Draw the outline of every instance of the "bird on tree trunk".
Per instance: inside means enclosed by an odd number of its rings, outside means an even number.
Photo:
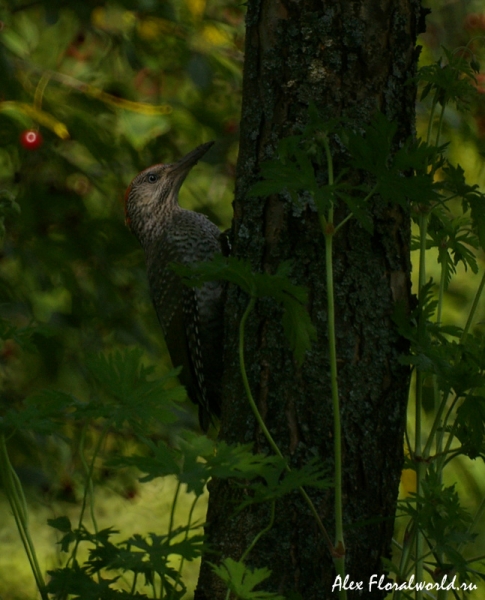
[[[223,332],[223,284],[217,281],[205,283],[199,288],[188,288],[169,266],[172,262],[187,265],[197,262],[209,260],[217,253],[222,253],[221,232],[205,215],[179,207],[178,194],[182,184],[191,169],[214,143],[209,142],[199,146],[176,163],[154,165],[139,173],[130,184],[125,195],[125,212],[127,225],[138,239],[145,253],[148,278],[151,297],[164,334],[167,347],[174,366],[181,366],[180,380],[185,387],[189,398],[198,405],[200,427],[206,432],[213,417],[220,418]]]

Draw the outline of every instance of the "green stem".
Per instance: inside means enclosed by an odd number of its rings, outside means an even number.
[[[432,427],[423,450],[423,458],[428,458],[431,451],[431,447],[435,438],[436,433],[442,426],[442,416],[448,400],[448,395],[444,399],[440,392],[436,375],[433,375],[433,381],[434,399],[438,409],[435,415]],[[447,250],[442,248],[441,265],[441,271],[436,323],[440,326],[442,319],[442,311],[444,300],[444,295],[448,273]],[[436,448],[436,454],[441,451],[441,445],[442,436],[438,436]]]
[[[470,328],[474,318],[479,302],[482,293],[485,285],[485,272],[484,272],[475,296],[467,321],[460,340],[462,344]]]
[[[443,248],[442,254],[440,283],[439,290],[437,310],[437,316],[436,321],[439,326],[442,321],[442,311],[444,299],[444,294],[446,286],[446,282],[448,273],[447,250]]]
[[[136,586],[137,582],[138,574],[135,570],[134,573],[132,586],[130,592],[131,595],[134,595],[136,590]]]
[[[333,158],[331,153],[329,141],[327,136],[325,135],[323,142],[325,150],[327,162],[328,170],[328,179],[329,185],[333,185],[334,180]],[[332,220],[333,223],[333,217]]]
[[[252,295],[241,320],[239,330],[239,353],[240,369],[246,394],[254,415],[263,433],[272,449],[281,459],[285,460],[284,457],[276,443],[273,439],[260,414],[252,395],[246,371],[244,353],[244,338],[245,324],[248,317],[255,305],[256,298]],[[287,465],[287,470],[290,470]]]
[[[439,428],[442,429],[443,427],[441,419],[449,398],[449,394],[447,396],[440,399],[440,403],[434,419],[432,427],[430,431],[429,435],[422,453],[424,458],[427,459],[431,452],[431,447],[433,443],[435,437]],[[436,454],[442,453],[441,452],[440,440],[443,438],[440,436],[437,442],[436,449]],[[439,398],[439,390],[435,390],[435,397],[438,396]],[[434,378],[435,388],[437,384],[436,378]]]
[[[335,502],[335,534],[334,565],[338,575],[345,581],[345,549],[343,519],[342,476],[342,455],[341,424],[339,398],[336,343],[335,322],[334,282],[333,271],[333,237],[336,232],[334,225],[334,206],[332,200],[328,213],[326,227],[321,217],[322,232],[325,238],[325,253],[326,275],[328,338],[331,379],[331,388],[334,428],[334,468]],[[334,177],[333,160],[328,139],[326,136],[324,141],[328,170],[328,181],[330,187],[334,184]],[[338,595],[342,600],[347,597],[345,590],[341,590]],[[366,199],[370,197],[376,189],[376,185]],[[340,225],[344,224],[345,220]]]
[[[467,532],[468,536],[472,534],[475,527],[480,520],[485,510],[485,495],[484,495],[470,525],[469,526]],[[459,551],[463,548],[464,542],[461,542],[458,546]],[[468,562],[472,562],[480,559],[467,559]]]
[[[416,464],[416,492],[418,496],[422,494],[422,486],[425,475],[425,465],[423,461],[422,434],[422,397],[424,381],[424,376],[421,369],[417,368],[416,375],[415,402],[415,444],[414,453]],[[419,291],[418,291],[420,302],[423,302],[423,289],[426,283],[426,245],[427,235],[428,213],[422,213],[419,218],[420,236],[419,277]],[[416,560],[415,571],[416,581],[423,581],[423,564],[422,560],[424,545],[424,539],[421,531],[416,526]],[[418,330],[418,339],[420,343],[424,342],[426,324],[422,315],[419,317]],[[421,590],[417,590],[416,599],[421,600],[423,596]]]
[[[400,562],[399,567],[399,573],[397,573],[399,581],[404,580],[406,571],[407,572],[409,563],[412,556],[411,552],[414,541],[416,527],[416,523],[410,521],[406,527],[403,542]],[[397,590],[394,595],[393,600],[399,600],[401,596],[401,591]]]
[[[185,531],[185,536],[184,541],[187,541],[189,534],[193,518],[193,513],[195,509],[197,503],[200,497],[196,495],[193,501],[189,512],[186,533]],[[182,554],[175,582],[172,592],[171,599],[175,593],[176,587],[178,586],[182,576],[182,572],[185,558]]]
[[[9,459],[5,436],[2,434],[0,437],[0,474],[1,472],[5,492],[13,514],[17,527],[23,545],[38,589],[41,596],[42,600],[48,600],[48,596],[45,590],[45,584],[37,558],[34,544],[30,535],[28,523],[28,516],[25,498],[20,482]]]
[[[271,507],[270,520],[267,526],[257,534],[251,543],[245,551],[242,556],[240,560],[244,562],[250,552],[262,536],[268,532],[272,527],[274,523],[275,511],[275,505],[276,503],[274,499],[271,503]]]
[[[269,531],[272,527],[274,523],[275,511],[275,505],[276,503],[274,499],[271,503],[271,507],[270,520],[267,526],[257,534],[251,543],[245,551],[241,557],[240,561],[244,562],[250,552],[254,547],[261,537]],[[230,596],[230,591],[229,587],[226,593],[225,600],[229,600]]]
[[[438,147],[440,138],[443,120],[445,107],[445,105],[443,102],[441,109],[438,124],[435,146]]]
[[[440,441],[440,445],[441,451],[436,464],[437,471],[441,472],[446,464],[449,462],[451,454],[451,446],[455,437],[456,427],[456,418],[451,426],[444,449],[442,448],[444,431],[447,429],[449,420],[460,397],[456,396],[451,402],[443,422],[442,433]]]
[[[334,230],[334,234],[336,234],[345,224],[348,221],[355,216],[354,215],[351,211],[335,228]],[[322,230],[324,230],[324,227],[322,227]]]
[[[464,561],[468,564],[485,560],[485,554],[481,554],[474,557],[468,558]]]
[[[167,537],[170,544],[171,542],[171,536],[173,529],[173,523],[174,525],[176,507],[181,487],[181,482],[177,478],[177,483],[176,488],[171,506],[169,521]],[[172,592],[171,597],[175,591],[175,588],[180,577],[183,560],[182,558],[181,562],[176,580]],[[163,598],[164,592],[164,580],[161,573],[160,575],[161,581],[160,598]],[[188,531],[187,529],[185,540],[188,536]]]
[[[109,428],[111,421],[108,420],[100,434],[94,450],[90,464],[87,463],[84,453],[84,443],[87,425],[84,426],[81,436],[79,450],[81,460],[86,472],[86,481],[78,524],[78,529],[81,529],[83,523],[85,510],[86,510],[88,495],[90,499],[90,513],[94,528],[96,533],[98,529],[95,517],[94,510],[94,490],[93,479],[94,465]],[[77,551],[80,541],[78,536],[72,552],[67,564],[76,559]]]
[[[434,99],[432,105],[429,118],[427,130],[427,136],[426,143],[429,145],[431,137],[432,128],[437,101],[438,100]]]
[[[170,540],[171,535],[173,528],[176,507],[179,494],[181,486],[180,480],[177,480],[177,484],[174,496],[171,507],[169,523],[168,530],[168,539]]]
[[[354,217],[354,213],[350,212],[334,229],[333,234],[334,235],[351,219]],[[361,202],[365,203],[376,193],[379,187],[378,182]],[[322,231],[325,234],[327,223],[327,221],[323,215],[320,215],[320,223]],[[333,212],[330,212],[331,216],[333,220]]]
[[[254,547],[261,537],[269,531],[272,527],[274,523],[275,511],[275,505],[276,503],[274,499],[271,503],[271,507],[270,520],[267,526],[257,534],[251,543],[245,551],[239,561],[244,562],[250,552]],[[228,589],[226,595],[225,600],[229,600],[230,594],[230,589]]]
[[[342,492],[342,480],[341,427],[337,371],[335,320],[334,290],[333,285],[333,262],[332,258],[333,246],[333,236],[329,234],[325,236],[326,248],[326,272],[327,294],[328,320],[329,356],[330,360],[331,387],[334,423],[334,448],[335,470],[335,514],[336,536],[335,545],[338,554],[345,555],[345,551],[343,527]]]
[[[255,304],[256,298],[252,295],[241,320],[239,328],[239,352],[240,370],[246,395],[255,417],[266,439],[276,455],[285,461],[285,468],[289,473],[291,470],[279,448],[272,437],[263,420],[255,402],[250,387],[245,366],[244,351],[245,327],[246,321]],[[298,487],[300,492],[311,511],[326,542],[333,557],[335,552],[330,538],[313,503],[303,487]]]

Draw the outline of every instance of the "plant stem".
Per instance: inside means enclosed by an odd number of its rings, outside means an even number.
[[[484,495],[470,525],[469,526],[467,532],[468,536],[472,534],[475,527],[479,522],[485,510],[485,495]],[[458,549],[460,552],[466,542],[460,542],[458,546]],[[477,558],[475,559],[467,559],[467,561],[472,562],[481,559]]]
[[[197,503],[200,497],[196,495],[193,501],[189,512],[187,524],[187,529],[186,529],[184,541],[188,539],[193,517],[193,513],[195,509]],[[175,592],[176,588],[179,583],[182,576],[182,572],[185,558],[182,554],[175,582],[173,588],[171,596],[172,599]]]
[[[266,527],[258,533],[243,554],[240,560],[241,560],[243,563],[250,552],[262,536],[268,532],[272,527],[274,523],[275,511],[275,506],[276,502],[274,499],[271,503],[270,521]]]
[[[435,144],[436,148],[438,148],[441,132],[444,114],[445,109],[445,105],[443,102],[441,109],[438,123],[438,127],[437,132]]]
[[[427,459],[431,451],[431,447],[435,438],[436,433],[442,426],[442,416],[448,400],[449,396],[443,397],[440,392],[436,375],[433,375],[433,382],[434,396],[435,406],[439,406],[435,415],[432,427],[428,436],[423,452],[423,457]],[[439,326],[441,324],[443,303],[447,277],[448,273],[447,250],[443,248],[441,259],[441,271],[439,293],[437,309],[437,316],[436,321]],[[436,449],[436,454],[441,453],[442,434],[437,438]]]
[[[413,543],[415,530],[416,530],[416,523],[410,521],[406,527],[405,534],[404,532],[403,542],[399,567],[399,571],[397,574],[399,581],[404,580],[406,573],[408,569],[408,565],[411,557],[411,551]],[[401,591],[397,590],[393,596],[393,600],[399,600],[401,597]],[[408,529],[411,528],[411,531]]]
[[[255,417],[266,439],[276,455],[285,461],[285,468],[289,473],[291,470],[279,448],[272,437],[263,420],[255,402],[251,391],[246,371],[244,355],[245,324],[247,319],[255,304],[256,298],[252,295],[241,320],[239,328],[239,352],[240,370],[246,395]],[[332,542],[311,499],[302,486],[298,488],[309,507],[326,542],[333,558],[335,551]]]
[[[335,545],[338,553],[344,557],[345,553],[343,526],[342,495],[342,470],[341,441],[341,427],[337,371],[336,341],[335,326],[335,314],[333,280],[333,264],[332,255],[333,247],[332,243],[333,239],[332,235],[325,235],[326,249],[326,268],[327,290],[329,354],[330,361],[331,385],[334,425],[335,495],[335,516],[336,536]]]
[[[484,272],[475,296],[467,321],[460,340],[462,344],[470,328],[478,306],[480,298],[484,288],[485,284],[485,272]]]
[[[437,102],[436,97],[433,101],[431,108],[430,113],[427,130],[427,136],[426,143],[428,144],[430,143],[432,128],[434,116],[435,111]]]
[[[423,461],[422,434],[422,397],[424,381],[424,375],[418,366],[416,373],[415,404],[415,443],[414,454],[416,465],[416,494],[420,497],[422,490],[422,485],[425,475],[425,465]],[[419,288],[418,293],[420,302],[423,303],[423,290],[426,283],[426,251],[427,229],[429,213],[422,213],[419,218],[420,238],[419,275]],[[417,583],[423,581],[423,563],[422,559],[424,544],[424,539],[422,533],[416,525],[415,533],[416,535],[416,557],[415,574]],[[421,313],[419,318],[418,327],[418,339],[421,344],[424,340],[426,324]],[[422,590],[417,590],[416,595],[416,600],[422,600]],[[419,504],[417,508],[419,511]]]
[[[354,217],[354,213],[350,212],[335,228],[334,231],[334,235],[344,226],[346,222],[347,222],[352,218]]]
[[[276,503],[274,499],[271,503],[271,507],[270,520],[267,526],[258,533],[245,551],[241,557],[240,561],[243,563],[250,552],[262,536],[268,532],[272,527],[274,523],[275,511],[275,505]],[[230,589],[228,588],[225,598],[225,600],[229,600],[230,596]]]
[[[10,461],[6,444],[5,435],[0,435],[0,474],[1,472],[5,492],[13,514],[17,527],[23,545],[39,592],[41,596],[42,600],[48,600],[48,596],[45,590],[45,584],[38,561],[34,545],[30,535],[28,523],[28,516],[25,498],[21,485]]]
[[[435,390],[435,397],[440,398],[439,402],[440,402],[439,407],[436,413],[431,430],[422,453],[424,458],[427,459],[431,452],[431,447],[437,432],[440,427],[441,429],[443,425],[441,419],[449,398],[449,394],[445,397],[440,397],[439,390]],[[438,454],[442,451],[441,444],[442,436],[439,436],[436,446],[436,454]],[[436,376],[434,379],[435,387],[437,387]]]
[[[448,400],[448,394],[445,399],[439,388],[437,375],[433,374],[433,385],[435,405],[438,405],[438,409],[435,415],[433,425],[428,437],[423,453],[424,458],[427,458],[436,431],[440,430],[440,435],[437,436],[435,451],[437,455],[442,451],[443,437],[443,431],[442,416]],[[441,260],[441,271],[439,292],[437,310],[437,324],[441,326],[442,320],[442,313],[445,289],[447,284],[448,274],[448,251],[446,247],[440,248]],[[438,128],[438,132],[436,142],[437,147],[444,111],[444,107],[442,107]],[[443,553],[441,549],[437,549],[437,559],[440,565],[443,561]],[[443,479],[443,470],[441,469],[438,474],[440,485],[442,485]],[[438,598],[444,598],[441,590],[438,594]],[[445,597],[447,592],[445,591]]]
[[[176,506],[181,486],[180,480],[177,480],[177,484],[174,496],[171,507],[169,523],[168,530],[168,539],[170,540],[171,535],[173,528],[175,514]]]
[[[441,271],[439,291],[438,299],[437,312],[437,316],[436,321],[439,326],[442,321],[442,311],[444,298],[444,294],[446,286],[446,282],[448,274],[447,251],[446,249],[443,249],[443,253],[441,265]]]
[[[248,317],[255,305],[256,298],[252,295],[241,320],[239,330],[239,353],[240,369],[246,394],[254,415],[263,433],[272,449],[281,459],[285,460],[285,459],[275,441],[274,441],[261,416],[252,395],[246,371],[244,355],[244,338],[245,324]],[[290,470],[287,465],[287,470]]]
[[[350,212],[334,229],[334,235],[340,230],[347,221],[354,217],[354,213]],[[363,204],[367,202],[373,195],[377,193],[379,187],[379,183],[377,183],[366,196],[363,200],[362,202]],[[324,229],[322,226],[322,230],[324,231]]]
[[[321,218],[322,232],[325,238],[325,253],[327,304],[328,337],[331,381],[331,387],[334,427],[334,452],[335,506],[335,548],[334,563],[338,574],[345,580],[345,549],[343,523],[342,478],[342,451],[340,410],[338,384],[338,378],[336,344],[333,263],[333,238],[335,234],[333,201],[328,211],[327,226],[324,227]],[[331,187],[334,183],[333,160],[330,149],[328,138],[325,136],[324,143],[328,168],[328,182]],[[376,186],[368,196],[369,197],[375,192]]]
[[[105,424],[103,429],[100,434],[94,450],[89,466],[84,455],[84,443],[87,425],[84,426],[81,436],[79,452],[81,461],[86,471],[86,483],[85,485],[81,510],[78,522],[78,529],[81,529],[83,523],[84,515],[86,509],[88,494],[90,497],[90,511],[91,517],[95,531],[97,532],[98,530],[94,512],[94,488],[92,478],[96,459],[103,443],[111,423],[109,419]],[[70,557],[66,564],[75,560],[80,540],[78,537]]]

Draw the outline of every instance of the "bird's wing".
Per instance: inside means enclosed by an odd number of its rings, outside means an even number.
[[[206,380],[207,370],[207,361],[208,357],[203,354],[203,347],[207,349],[211,347],[203,345],[203,332],[204,324],[201,320],[200,305],[200,301],[197,288],[189,288],[185,286],[183,293],[183,305],[185,329],[186,338],[188,347],[189,359],[188,363],[191,371],[191,378],[195,385],[194,393],[195,399],[199,406],[199,420],[203,430],[207,430],[213,413],[219,415],[219,407],[212,406],[208,395],[208,381]]]

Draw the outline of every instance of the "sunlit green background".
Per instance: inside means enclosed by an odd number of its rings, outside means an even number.
[[[451,2],[444,3],[436,2],[426,3],[433,11],[427,19],[427,32],[419,38],[422,46],[420,65],[430,64],[444,55],[442,46],[467,54],[470,50],[464,50],[466,45],[474,52],[479,61],[483,62],[485,46],[485,5],[482,1],[474,2]],[[458,163],[464,168],[468,182],[479,185],[482,192],[485,188],[484,152],[485,148],[485,77],[480,73],[477,77],[477,100],[469,106],[469,111],[463,114],[450,107],[446,111],[441,143],[449,143],[448,156],[453,163]],[[474,460],[461,456],[444,471],[444,486],[456,485],[462,504],[473,516],[485,501],[485,465],[480,458]],[[480,270],[478,274],[466,271],[460,263],[446,293],[445,308],[443,314],[443,323],[464,327],[483,273],[484,257],[480,251],[477,258]],[[474,528],[477,537],[476,543],[469,546],[465,552],[465,557],[485,557],[485,513]],[[417,133],[425,140],[428,126],[430,99],[417,104]],[[427,261],[427,277],[433,279],[437,294],[441,273],[436,250],[429,250]],[[415,471],[404,470],[401,484],[401,499],[416,490]],[[485,324],[485,307],[482,296],[472,327],[482,331]],[[412,253],[413,267],[413,292],[417,292],[418,276],[418,251]],[[408,432],[412,439],[414,429],[413,392],[408,415]],[[466,596],[477,600],[484,597],[485,589],[484,583],[477,581],[478,591]],[[404,521],[397,521],[397,538],[404,528]],[[414,225],[413,234],[418,235],[418,228]],[[457,214],[460,207],[456,206]]]
[[[86,399],[91,395],[84,366],[86,353],[130,347],[143,347],[146,363],[155,365],[159,375],[171,367],[156,318],[149,300],[142,251],[124,224],[122,196],[133,175],[153,163],[174,161],[199,144],[212,139],[217,142],[204,161],[195,168],[179,194],[184,207],[202,211],[224,229],[230,222],[239,126],[244,36],[244,5],[222,0],[125,1],[64,3],[60,1],[28,2],[0,0],[0,202],[19,204],[20,214],[11,209],[0,251],[0,317],[20,328],[40,323],[43,329],[31,337],[30,345],[9,337],[0,346],[0,410],[20,404],[27,395],[45,387],[55,387]],[[56,567],[61,559],[54,531],[45,525],[46,519],[63,514],[78,515],[82,487],[75,431],[72,443],[32,437],[19,432],[10,440],[12,458],[28,494],[33,535],[44,569]],[[115,474],[101,469],[96,475],[98,520],[102,527],[116,525],[124,538],[135,532],[165,531],[175,487],[171,479],[140,485],[134,473]],[[422,64],[438,59],[441,43],[453,49],[485,34],[485,4],[459,1],[435,2],[422,43]],[[450,110],[446,112],[445,135],[451,157],[465,168],[469,180],[484,186],[482,153],[485,149],[485,81],[478,77],[479,99],[466,117]],[[30,600],[35,597],[34,583],[6,503],[0,495],[0,596],[1,600]],[[475,511],[485,494],[485,470],[482,462],[464,459],[447,473],[447,484],[457,482],[464,505]],[[448,291],[445,321],[463,326],[480,278],[460,268]],[[24,149],[18,141],[23,130],[38,129],[45,140],[37,150]],[[194,409],[189,403],[179,419],[182,426],[197,427]],[[427,104],[418,104],[418,135],[425,135]],[[179,500],[177,518],[184,523],[191,501],[189,496]],[[113,440],[106,452],[126,451],[130,441]],[[404,472],[402,494],[413,490],[413,476]],[[428,273],[438,282],[439,267],[430,255]],[[198,565],[188,565],[187,581],[195,586]],[[483,535],[471,551],[475,555],[485,554]],[[153,434],[170,440],[176,431],[161,428]],[[479,37],[472,46],[482,56],[484,43]],[[482,306],[476,318],[478,328],[485,316]],[[203,519],[205,506],[200,502],[198,518]]]

